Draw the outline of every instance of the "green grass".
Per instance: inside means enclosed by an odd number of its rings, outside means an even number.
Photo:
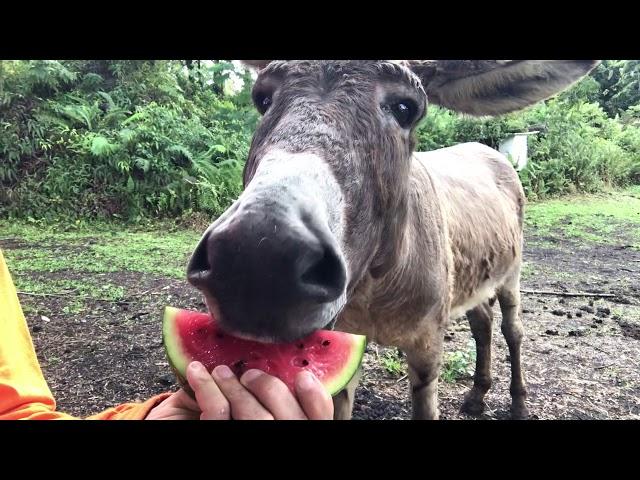
[[[523,279],[527,279],[535,276],[538,275],[539,271],[537,267],[532,264],[532,263],[524,261],[522,264],[521,269],[521,278]]]
[[[62,311],[66,314],[78,314],[83,312],[87,309],[83,301],[78,299],[74,299],[70,304],[66,305],[62,308]]]
[[[625,232],[624,237],[633,244],[635,248],[640,248],[640,185],[623,191],[615,191],[597,195],[583,195],[529,204],[525,215],[527,228],[534,230],[539,236],[550,236],[559,232],[566,237],[600,243],[612,243],[620,241],[620,233],[623,228]]]
[[[440,376],[440,379],[445,382],[454,383],[460,379],[467,378],[473,374],[476,354],[474,341],[470,341],[467,351],[446,352]],[[398,354],[397,350],[387,350],[379,359],[381,366],[390,374],[394,376],[399,377],[407,373],[406,361]]]
[[[392,350],[390,351],[386,351],[382,357],[381,360],[382,365],[385,370],[392,375],[399,376],[406,372],[406,366],[404,361],[400,357],[396,350]]]
[[[549,240],[545,239],[541,239],[535,238],[537,239],[527,239],[525,244],[525,248],[556,248],[557,244]]]
[[[625,321],[630,322],[635,322],[640,323],[640,307],[632,305],[625,305],[619,307],[613,308],[611,312],[612,316],[616,316]]]
[[[155,226],[152,230],[140,231],[135,228],[101,224],[83,226],[76,228],[36,225],[25,223],[0,221],[0,239],[11,239],[23,242],[27,245],[3,250],[12,271],[18,274],[25,272],[49,272],[70,271],[82,273],[103,273],[121,271],[140,272],[175,278],[184,278],[188,259],[202,233],[192,230],[166,230]]]
[[[445,360],[441,372],[440,378],[445,382],[450,383],[454,383],[459,380],[473,375],[476,356],[475,347],[471,347],[466,351],[447,352],[445,355]]]
[[[521,278],[524,280],[532,279],[539,276],[543,276],[548,279],[559,280],[567,280],[576,278],[577,273],[573,272],[559,271],[551,266],[542,264],[534,264],[526,261],[522,263]]]
[[[86,297],[115,301],[123,300],[125,294],[125,290],[123,286],[108,283],[100,282],[98,278],[90,277],[79,279],[46,279],[46,282],[31,279],[23,274],[15,275],[16,287],[19,291],[38,294],[60,294],[71,293],[75,296]]]

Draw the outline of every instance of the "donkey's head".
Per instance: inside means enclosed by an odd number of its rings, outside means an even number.
[[[427,101],[472,115],[493,115],[517,110],[560,92],[590,71],[597,61],[275,61],[253,63],[260,71],[253,90],[253,101],[263,117],[255,133],[244,172],[245,191],[233,205],[208,228],[192,256],[188,269],[188,280],[203,292],[210,310],[226,329],[241,336],[273,341],[289,341],[330,325],[347,301],[350,294],[367,272],[375,277],[383,275],[395,261],[406,221],[411,155],[415,146],[413,130],[426,111]]]

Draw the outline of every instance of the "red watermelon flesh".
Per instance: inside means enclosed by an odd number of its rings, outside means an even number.
[[[186,368],[190,362],[196,360],[202,363],[211,372],[217,365],[228,365],[238,377],[249,369],[258,369],[281,379],[294,392],[294,380],[298,372],[308,369],[316,376],[330,393],[334,395],[343,389],[355,374],[361,363],[366,345],[366,337],[340,332],[323,330],[317,331],[305,338],[291,343],[282,344],[266,343],[242,339],[225,333],[209,314],[167,307],[164,314],[163,331],[163,340],[170,363],[181,385],[191,393],[186,380]]]

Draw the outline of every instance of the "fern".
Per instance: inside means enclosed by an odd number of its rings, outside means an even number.
[[[144,120],[146,117],[146,113],[142,111],[135,113],[121,123],[123,124],[121,125],[125,126],[132,122],[134,122],[140,120]]]
[[[167,147],[167,152],[174,155],[180,155],[182,156],[190,162],[193,162],[193,156],[189,150],[183,146],[181,145],[171,145],[168,149]]]
[[[151,215],[173,215],[192,210],[218,216],[241,192],[243,166],[259,116],[251,102],[252,77],[226,61],[194,62],[188,76],[182,63],[175,61],[0,61],[0,215],[94,217],[119,215],[122,219]],[[619,185],[640,180],[640,152],[639,61],[617,61],[603,64],[593,77],[601,86],[583,82],[562,95],[521,112],[488,119],[465,118],[444,109],[432,108],[415,133],[421,150],[432,149],[469,141],[479,141],[494,146],[509,134],[535,127],[543,133],[530,137],[529,162],[520,175],[529,198],[557,195],[574,191],[594,191],[606,184]],[[233,96],[225,86],[233,75],[241,75],[244,82],[241,92]]]
[[[57,91],[59,86],[75,81],[77,77],[77,73],[73,72],[68,69],[58,61],[45,60],[41,61],[31,61],[27,79],[32,88],[42,86],[50,88]]]
[[[93,155],[97,157],[107,157],[109,156],[118,150],[118,145],[111,143],[107,138],[97,135],[92,138],[90,150]]]
[[[197,176],[207,182],[213,184],[217,183],[218,177],[218,169],[215,164],[211,160],[211,154],[214,150],[213,146],[205,153],[192,158],[192,164]]]
[[[85,126],[90,130],[92,129],[92,115],[91,109],[83,105],[67,105],[62,108],[61,113],[67,117]]]
[[[130,111],[116,107],[110,111],[103,117],[102,122],[107,126],[113,126],[118,124],[122,124],[125,119],[130,115]]]
[[[112,98],[108,93],[101,91],[100,91],[96,93],[103,98],[107,103],[109,107],[109,111],[117,108],[115,103]]]
[[[119,131],[118,135],[123,144],[128,144],[134,141],[136,135],[135,131],[127,128],[126,128]]]
[[[80,85],[80,88],[85,91],[95,91],[98,87],[104,83],[104,78],[100,75],[96,73],[90,72],[84,76]]]
[[[34,116],[39,123],[40,121],[43,125],[51,127],[56,127],[60,130],[67,131],[71,126],[71,122],[66,118],[44,111],[36,113]]]

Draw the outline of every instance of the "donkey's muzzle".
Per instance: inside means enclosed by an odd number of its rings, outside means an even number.
[[[286,340],[294,340],[325,326],[333,319],[325,316],[326,305],[344,294],[347,279],[346,268],[337,243],[328,226],[314,210],[313,206],[279,207],[262,205],[242,205],[228,218],[205,235],[197,247],[188,266],[188,281],[199,289],[208,299],[214,299],[220,311],[222,324],[231,330],[258,337]]]

